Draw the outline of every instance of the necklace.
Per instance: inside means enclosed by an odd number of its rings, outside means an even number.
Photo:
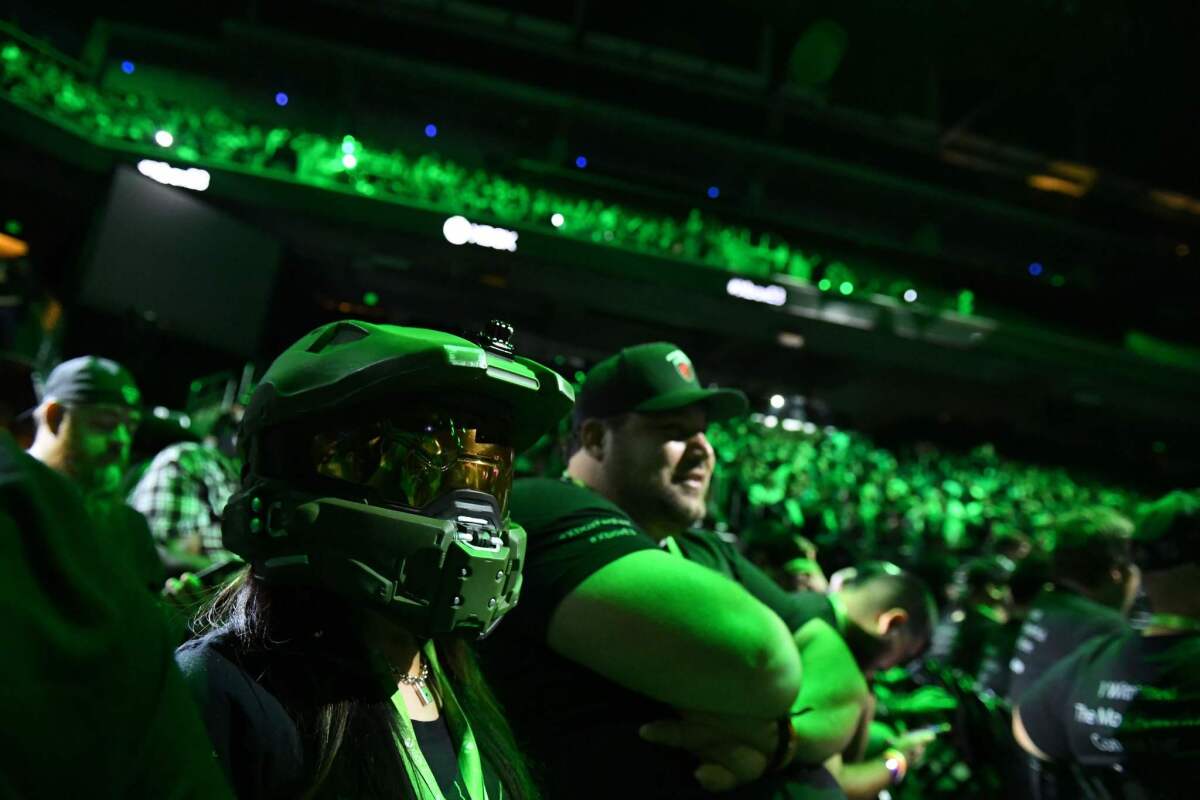
[[[407,671],[394,666],[390,669],[399,682],[413,688],[422,706],[429,705],[433,700],[433,696],[427,685],[430,674],[428,663],[422,661],[420,674],[416,676],[408,675]]]

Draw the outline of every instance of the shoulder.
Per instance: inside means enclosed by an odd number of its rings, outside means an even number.
[[[154,456],[146,470],[146,475],[151,475],[166,470],[178,470],[187,473],[201,471],[205,465],[215,460],[209,448],[196,442],[179,442],[168,446]],[[142,480],[146,479],[144,475]]]
[[[231,636],[225,631],[216,631],[182,645],[175,651],[175,660],[198,706],[216,755],[241,796],[277,796],[270,787],[294,787],[304,774],[303,751],[298,728],[279,700],[259,682],[254,674],[244,666]]]
[[[533,541],[543,534],[556,534],[579,528],[636,528],[635,524],[618,506],[587,487],[567,480],[524,479],[513,483],[511,499],[512,518],[528,532]]]
[[[678,534],[674,538],[685,558],[708,567],[724,574],[728,577],[734,577],[734,566],[742,557],[735,547],[714,532],[693,528]]]
[[[629,517],[617,506],[593,490],[571,481],[539,478],[529,478],[514,482],[511,498],[512,517],[528,530],[535,531],[567,525],[574,521],[605,517],[629,522]]]
[[[75,486],[65,477],[46,466],[19,448],[16,443],[6,431],[0,431],[0,491],[13,495],[53,498],[54,502],[46,507],[51,508],[57,507],[65,497],[76,498],[81,504],[82,498]]]
[[[245,699],[254,698],[260,701],[253,705],[270,706],[260,702],[271,695],[249,673],[235,662],[236,656],[228,636],[221,632],[214,632],[185,643],[175,650],[175,661],[198,703],[207,711],[217,704],[244,703]]]

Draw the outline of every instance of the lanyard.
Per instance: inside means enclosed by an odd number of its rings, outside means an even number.
[[[1180,631],[1189,631],[1193,632],[1200,631],[1200,619],[1179,615],[1163,613],[1150,614],[1145,624],[1145,628],[1159,628]]]
[[[459,769],[469,800],[488,800],[479,753],[472,730],[437,660],[434,644],[431,640],[422,651],[430,666],[431,677],[441,699],[441,713],[445,714],[452,741],[456,742]],[[400,729],[399,744],[410,781],[420,800],[447,800],[440,791],[437,781],[421,751],[401,693],[397,690],[391,699],[399,715]]]
[[[676,541],[673,536],[668,536],[662,540],[661,546],[671,553],[676,556],[683,557],[682,551],[679,545]]]

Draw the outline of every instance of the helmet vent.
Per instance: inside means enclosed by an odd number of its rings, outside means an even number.
[[[331,347],[357,342],[369,336],[369,332],[350,322],[340,322],[323,332],[306,351],[312,353],[320,353]]]

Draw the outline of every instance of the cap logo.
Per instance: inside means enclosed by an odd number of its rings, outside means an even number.
[[[691,382],[695,380],[694,371],[689,358],[680,349],[675,349],[665,356],[666,360],[673,365],[680,376],[686,381]]]

